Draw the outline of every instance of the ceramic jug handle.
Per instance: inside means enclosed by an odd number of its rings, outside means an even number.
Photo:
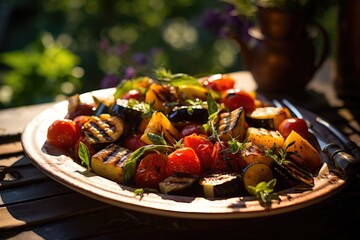
[[[321,48],[320,56],[319,57],[317,63],[315,63],[314,70],[316,71],[322,65],[326,58],[328,54],[329,50],[329,41],[328,36],[326,31],[323,27],[318,24],[313,22],[313,23],[310,24],[314,29],[315,30],[319,33],[321,41],[322,41]]]

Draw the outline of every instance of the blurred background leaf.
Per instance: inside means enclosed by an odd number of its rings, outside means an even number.
[[[63,99],[75,92],[84,92],[104,87],[114,86],[122,79],[148,73],[158,67],[165,67],[175,73],[182,72],[196,76],[202,76],[208,74],[229,72],[242,70],[240,49],[236,42],[225,35],[229,23],[235,20],[226,14],[228,6],[221,0],[134,0],[130,1],[114,0],[2,0],[0,4],[0,108],[18,106]],[[248,23],[240,21],[241,26],[245,31]],[[330,22],[335,20],[331,17],[326,17]],[[334,24],[330,23],[327,27],[332,28]]]

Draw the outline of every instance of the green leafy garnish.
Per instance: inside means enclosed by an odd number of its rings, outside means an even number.
[[[228,142],[229,147],[229,151],[231,154],[235,154],[245,149],[246,142],[245,141],[243,142],[242,143],[238,141],[234,138],[229,141]]]
[[[155,145],[166,145],[167,143],[163,136],[160,136],[156,134],[152,133],[147,133],[147,136],[151,142]]]
[[[87,147],[84,143],[80,141],[79,144],[78,155],[81,161],[81,164],[87,167],[88,170],[91,169],[90,162],[90,153]]]
[[[114,99],[118,99],[119,98],[131,90],[138,90],[143,93],[146,91],[146,87],[145,89],[142,85],[144,82],[149,80],[149,78],[147,77],[139,77],[141,78],[132,79],[122,80],[116,88],[116,90],[114,94]]]
[[[279,200],[279,198],[278,194],[273,192],[277,181],[276,179],[273,179],[268,182],[263,181],[259,183],[255,186],[248,186],[254,196],[258,199],[264,203],[271,203],[272,200]]]
[[[165,68],[160,68],[156,70],[155,71],[155,76],[157,80],[161,83],[166,83],[176,87],[178,86],[185,85],[195,85],[199,86],[201,85],[198,80],[194,77],[183,73],[172,74],[170,70],[166,70]]]

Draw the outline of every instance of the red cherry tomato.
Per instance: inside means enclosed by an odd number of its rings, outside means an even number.
[[[213,144],[209,141],[205,135],[190,134],[192,135],[185,136],[183,140],[183,146],[193,148],[200,161],[201,165],[203,171],[209,168],[210,168],[212,156],[211,157],[213,150]]]
[[[61,148],[65,149],[74,148],[75,145],[77,141],[81,136],[81,131],[79,127],[71,120],[67,119],[60,119],[62,120],[57,120],[52,123],[48,129],[47,136],[47,140],[49,143]]]
[[[168,175],[170,175],[177,172],[188,173],[194,175],[200,176],[201,172],[201,164],[199,159],[195,152],[192,148],[188,147],[182,147],[169,154],[167,161],[167,171]]]
[[[123,147],[128,149],[132,151],[134,151],[141,147],[147,145],[141,140],[141,136],[143,135],[136,133],[132,133],[134,134],[131,134],[124,139]]]
[[[216,91],[221,92],[233,88],[235,83],[235,80],[229,76],[225,74],[216,74],[206,78],[202,81],[202,85]]]
[[[194,123],[195,124],[191,124],[187,125],[180,130],[180,137],[182,138],[184,137],[195,133],[196,134],[204,134],[205,132],[204,128],[200,124]]]
[[[222,103],[231,111],[240,107],[243,107],[245,112],[247,113],[251,113],[255,108],[255,101],[252,96],[248,93],[244,91],[241,90],[229,89],[222,94]]]
[[[134,176],[134,181],[137,186],[144,188],[151,188],[158,189],[158,184],[167,177],[166,168],[166,161],[167,155],[163,154],[156,153],[152,153],[145,156],[140,162],[136,169]]]
[[[122,99],[133,99],[140,100],[141,94],[142,93],[138,90],[133,89],[133,90],[128,91],[125,95],[120,98]]]
[[[216,171],[235,172],[239,172],[241,167],[242,168],[246,166],[246,162],[239,155],[230,153],[228,150],[228,144],[225,142],[216,142],[214,145],[214,150],[213,148],[212,156],[211,169]]]
[[[84,123],[90,119],[92,117],[90,116],[85,115],[82,115],[75,117],[73,121],[78,128],[81,129]]]
[[[302,119],[298,118],[290,118],[282,121],[278,128],[278,130],[282,135],[285,138],[289,135],[292,130],[293,130],[306,139],[308,138],[308,129],[306,121]]]

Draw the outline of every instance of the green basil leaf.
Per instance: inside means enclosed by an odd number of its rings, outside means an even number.
[[[86,166],[88,169],[92,168],[90,166],[90,153],[87,147],[84,143],[80,141],[79,144],[78,155],[81,161],[81,164]]]
[[[214,114],[218,115],[217,114],[219,110],[219,108],[216,102],[213,98],[211,94],[207,94],[207,99],[208,109],[208,113],[209,117],[214,115]]]
[[[153,144],[158,145],[166,145],[166,141],[163,137],[153,133],[147,133],[147,135],[149,139]]]

